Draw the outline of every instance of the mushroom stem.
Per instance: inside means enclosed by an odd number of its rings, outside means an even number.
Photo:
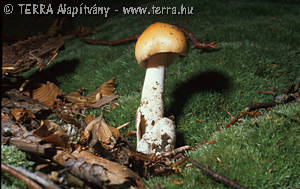
[[[163,102],[164,84],[165,70],[165,66],[170,58],[167,54],[161,53],[162,54],[157,54],[151,57],[148,62],[149,67],[147,68],[143,87],[140,106],[137,111],[137,118],[136,122],[137,134],[137,151],[147,154],[170,151],[174,148],[175,140],[175,126],[173,121],[167,118],[162,117],[164,113]]]
[[[157,67],[147,68],[145,76],[141,99],[141,105],[148,109],[149,113],[147,116],[150,119],[155,120],[161,118],[163,115],[164,110],[163,105],[164,82],[165,68],[165,66],[159,66]],[[145,119],[147,119],[146,116]]]

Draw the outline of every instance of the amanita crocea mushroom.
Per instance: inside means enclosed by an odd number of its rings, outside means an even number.
[[[175,127],[173,120],[164,117],[163,97],[164,93],[164,87],[165,67],[171,64],[179,55],[183,56],[187,55],[188,49],[186,40],[184,34],[179,29],[172,25],[157,22],[149,26],[139,37],[135,49],[135,55],[138,63],[141,67],[146,68],[145,78],[141,98],[140,106],[137,111],[136,116],[137,140],[137,151],[147,154],[166,152],[173,150],[174,148],[176,136]]]

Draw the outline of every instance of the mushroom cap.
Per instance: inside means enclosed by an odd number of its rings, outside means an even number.
[[[160,61],[166,66],[170,65],[176,57],[180,56],[186,56],[188,52],[187,44],[186,39],[183,33],[176,27],[172,25],[164,23],[156,22],[148,27],[145,31],[141,34],[136,43],[135,50],[135,54],[137,61],[140,66],[144,68],[160,66],[154,61],[149,61],[152,57],[157,60],[158,59],[164,59],[164,61]]]

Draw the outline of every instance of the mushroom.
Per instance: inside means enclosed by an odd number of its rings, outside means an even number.
[[[141,67],[146,68],[146,72],[142,92],[140,105],[137,110],[136,117],[137,141],[137,151],[147,154],[167,152],[174,150],[176,136],[175,129],[175,125],[173,120],[164,117],[163,97],[164,93],[164,87],[165,67],[169,66],[179,55],[186,56],[188,51],[187,44],[184,34],[179,29],[172,25],[157,22],[151,25],[141,34],[136,43],[135,51],[135,55],[138,63]]]

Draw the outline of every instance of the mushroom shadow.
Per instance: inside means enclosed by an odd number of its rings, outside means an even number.
[[[187,81],[182,83],[176,88],[172,94],[172,101],[169,107],[166,111],[166,117],[173,115],[175,116],[175,122],[177,122],[179,117],[182,113],[186,104],[192,95],[203,92],[213,92],[224,93],[231,88],[231,80],[227,74],[217,71],[206,71],[192,77]],[[176,146],[184,146],[184,139],[182,134],[178,133],[177,135]]]

